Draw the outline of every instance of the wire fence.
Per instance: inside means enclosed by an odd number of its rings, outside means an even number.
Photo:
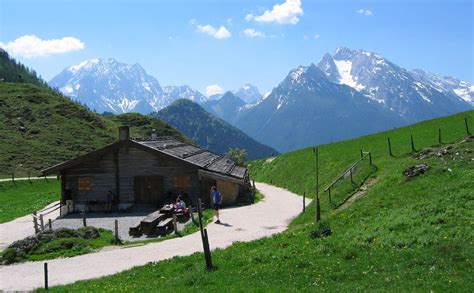
[[[372,156],[371,152],[363,152],[361,149],[360,154],[360,158],[347,168],[328,185],[324,190],[328,195],[329,203],[333,208],[337,208],[343,204],[348,199],[365,183],[365,181],[377,171],[377,167],[372,161]],[[423,147],[420,145],[416,145],[415,135],[413,133],[409,133],[410,140],[405,142],[409,144],[409,150],[413,153],[420,151]],[[394,150],[392,138],[387,137],[387,155],[391,157],[397,157]],[[464,117],[463,126],[465,133],[462,137],[456,138],[459,139],[472,136],[467,117]],[[437,141],[440,146],[448,142],[443,137],[443,133],[441,128],[438,128],[437,133],[431,135],[437,135]],[[368,164],[363,164],[364,161],[368,161]],[[405,154],[406,149],[404,149],[402,154]],[[400,142],[397,141],[397,145],[400,146]]]

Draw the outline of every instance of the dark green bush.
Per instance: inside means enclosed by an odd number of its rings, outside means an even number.
[[[316,226],[315,231],[314,229],[311,233],[311,237],[314,238],[323,238],[331,235],[332,233],[332,231],[328,222],[326,222],[320,221]]]
[[[85,227],[78,229],[78,231],[84,239],[97,239],[99,236],[99,231],[97,228],[88,226],[89,227]]]
[[[1,262],[3,264],[10,264],[15,262],[17,257],[17,253],[15,248],[8,248],[2,253]]]

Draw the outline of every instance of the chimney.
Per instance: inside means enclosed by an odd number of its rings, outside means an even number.
[[[119,139],[120,141],[124,141],[130,139],[130,135],[129,126],[120,126],[119,129]]]
[[[156,133],[156,129],[152,129],[151,138],[151,140],[157,140],[157,136],[158,137]]]

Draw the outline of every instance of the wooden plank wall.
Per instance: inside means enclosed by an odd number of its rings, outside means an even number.
[[[73,168],[67,170],[66,175],[66,184],[65,188],[71,190],[73,198],[76,203],[85,203],[94,200],[105,202],[107,199],[107,195],[109,191],[115,192],[115,172],[112,153],[110,153],[93,160],[89,160]],[[91,188],[90,192],[78,192],[78,177],[91,177]]]
[[[119,153],[120,183],[120,196],[121,202],[134,202],[134,176],[163,176],[164,187],[163,189],[165,193],[170,192],[176,193],[180,190],[173,190],[173,184],[172,180],[173,176],[181,175],[190,176],[191,178],[191,186],[188,192],[190,197],[195,198],[199,195],[199,184],[197,172],[197,168],[176,161],[164,155],[156,156],[134,148],[122,148]]]

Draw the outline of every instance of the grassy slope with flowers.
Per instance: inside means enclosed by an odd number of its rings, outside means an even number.
[[[366,173],[378,181],[365,195],[345,210],[335,211],[328,202],[326,194],[322,195],[322,219],[331,226],[332,235],[324,238],[311,238],[310,234],[314,229],[314,205],[292,222],[288,230],[275,236],[248,243],[237,243],[225,250],[218,250],[213,253],[216,270],[207,273],[203,268],[203,255],[197,253],[188,257],[181,257],[136,268],[111,276],[54,288],[59,291],[82,290],[115,291],[192,290],[284,291],[397,291],[472,292],[474,288],[473,266],[474,254],[473,220],[474,216],[474,141],[460,143],[465,136],[464,117],[470,121],[471,132],[474,132],[474,111],[428,121],[404,128],[320,147],[321,185],[326,186],[334,177],[358,158],[360,149],[371,151],[377,170]],[[312,147],[279,156],[270,162],[265,160],[252,162],[250,168],[255,179],[275,184],[298,193],[314,194],[314,159]],[[402,173],[407,167],[425,162],[431,167],[424,175],[411,179],[404,178]],[[414,135],[416,149],[431,147],[435,155],[416,160],[410,152],[410,133]],[[391,138],[395,157],[387,156],[387,136]],[[441,158],[435,154],[449,143],[455,143]],[[344,197],[337,192],[347,191],[347,184],[342,181],[340,188],[335,188],[334,196]],[[438,128],[442,129],[444,145],[438,145]],[[362,178],[355,177],[356,185],[361,183]]]

